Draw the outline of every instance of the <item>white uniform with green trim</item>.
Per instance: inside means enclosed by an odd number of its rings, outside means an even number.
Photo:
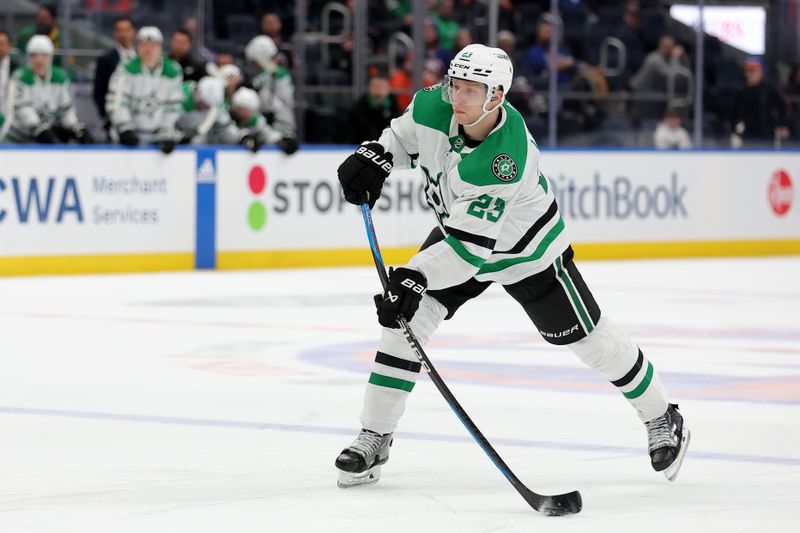
[[[51,66],[47,78],[38,77],[29,66],[23,66],[14,71],[10,80],[6,108],[9,112],[10,124],[4,125],[8,130],[6,140],[14,142],[32,142],[35,136],[44,129],[54,126],[59,126],[72,131],[80,126],[73,104],[68,74],[58,66]]]
[[[473,277],[479,280],[510,284],[547,269],[569,244],[564,227],[547,180],[538,169],[539,151],[519,112],[506,102],[501,107],[499,125],[474,149],[469,148],[461,135],[450,104],[443,101],[439,86],[433,86],[417,93],[405,114],[393,120],[378,141],[393,155],[395,168],[420,167],[425,178],[428,204],[433,208],[446,239],[414,255],[408,266],[424,273],[430,290],[457,285]]]
[[[252,79],[253,88],[258,92],[261,102],[261,111],[274,117],[269,127],[280,132],[283,137],[296,137],[296,122],[294,112],[294,86],[288,69],[279,65],[274,73],[263,71]]]
[[[587,311],[561,258],[570,244],[548,181],[538,169],[539,152],[519,113],[508,103],[502,103],[499,123],[484,141],[471,150],[461,136],[450,105],[443,100],[438,85],[418,92],[405,114],[393,120],[378,140],[392,156],[397,169],[419,166],[425,178],[428,202],[434,210],[445,239],[417,253],[407,265],[426,275],[429,290],[438,290],[458,285],[470,279],[511,285],[553,267],[555,280],[566,294],[585,336],[567,346],[585,363],[600,372],[619,389],[644,422],[660,416],[667,410],[667,395],[652,365],[621,328],[603,315],[595,325]],[[406,399],[422,368],[400,329],[383,328],[378,350],[366,388],[361,419],[362,427],[381,434],[393,432],[404,411]],[[410,325],[421,344],[425,345],[449,311],[435,298],[425,293]]]
[[[194,92],[196,82],[191,81],[183,83],[183,90],[184,100],[182,106],[182,112],[176,124],[177,128],[182,132],[183,136],[189,140],[190,144],[239,144],[247,132],[240,130],[232,118],[224,102],[214,108],[198,109]]]
[[[131,129],[137,133],[142,143],[149,143],[164,140],[179,140],[175,125],[180,113],[183,101],[182,82],[182,72],[180,66],[170,58],[164,58],[154,70],[145,68],[138,57],[118,67],[112,76],[106,101],[106,107],[112,126],[112,135],[116,136],[123,131]]]

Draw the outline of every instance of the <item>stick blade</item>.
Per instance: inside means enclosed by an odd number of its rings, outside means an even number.
[[[539,495],[526,488],[522,495],[528,503],[536,510],[547,516],[562,516],[580,513],[582,507],[582,499],[580,493],[576,491],[558,495],[550,496]]]

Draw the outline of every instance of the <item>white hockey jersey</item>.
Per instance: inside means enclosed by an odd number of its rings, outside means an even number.
[[[125,64],[118,66],[109,83],[109,90],[106,100],[106,107],[115,135],[131,128],[138,134],[142,142],[146,143],[164,140],[179,140],[175,126],[180,113],[183,100],[182,85],[182,72],[179,65],[169,58],[162,58],[161,64],[153,71],[145,68],[138,57]]]
[[[14,142],[32,142],[37,133],[46,128],[57,126],[70,130],[74,130],[80,127],[71,96],[69,78],[64,70],[56,66],[52,66],[46,79],[38,77],[29,66],[22,66],[14,72],[10,81],[6,105],[9,123],[3,129],[8,130],[7,139]]]
[[[442,100],[440,85],[436,85],[417,92],[405,114],[393,120],[378,140],[393,157],[396,169],[419,166],[425,180],[427,201],[436,214],[439,226],[446,236],[444,240],[416,254],[409,262],[408,267],[421,271],[426,277],[430,291],[457,285],[475,276],[478,280],[510,284],[547,269],[569,244],[550,184],[538,168],[539,151],[520,114],[507,101],[502,104],[500,122],[476,148],[467,147],[467,139],[461,135],[450,104]]]

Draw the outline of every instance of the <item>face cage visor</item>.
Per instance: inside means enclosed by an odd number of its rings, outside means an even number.
[[[456,104],[471,106],[482,105],[485,109],[485,105],[492,101],[488,86],[484,84],[477,85],[472,83],[459,84],[458,88],[454,83],[454,80],[471,81],[458,78],[453,78],[449,76],[445,76],[442,85],[442,99],[451,105]]]

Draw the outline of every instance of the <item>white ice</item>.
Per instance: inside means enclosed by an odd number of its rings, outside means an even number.
[[[495,287],[465,307],[439,331],[427,351],[463,405],[520,479],[536,492],[557,493],[580,489],[585,507],[578,516],[546,518],[531,510],[471,439],[430,382],[422,378],[410,398],[382,479],[374,486],[338,490],[333,458],[356,435],[363,391],[378,332],[371,301],[378,280],[372,268],[216,272],[0,279],[0,532],[153,532],[434,531],[795,532],[800,518],[800,258],[577,263],[604,311],[625,327],[652,360],[694,434],[679,480],[671,484],[649,468],[644,427],[624,398],[567,350],[544,343],[515,302]]]

